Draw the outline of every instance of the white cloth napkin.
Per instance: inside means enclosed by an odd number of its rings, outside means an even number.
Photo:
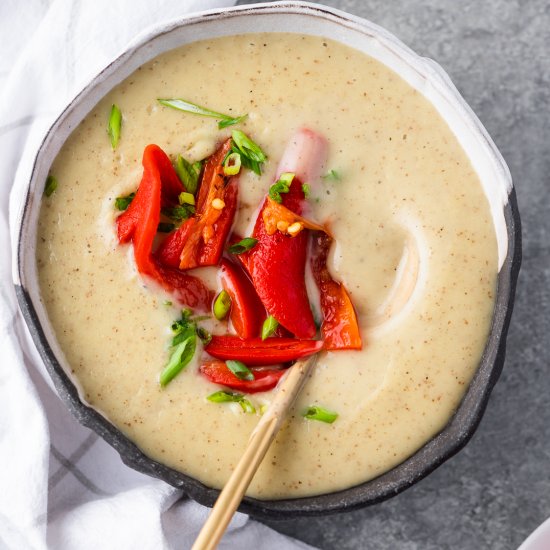
[[[32,343],[18,309],[11,281],[11,250],[16,238],[13,222],[29,175],[33,157],[45,132],[68,102],[98,72],[144,29],[192,11],[230,4],[230,0],[98,0],[88,2],[72,0],[1,0],[0,5],[0,250],[0,446],[0,549],[70,550],[91,549],[184,549],[190,547],[208,513],[207,509],[185,498],[180,491],[164,483],[133,471],[124,465],[116,452],[94,433],[78,424],[59,399]],[[258,549],[305,549],[312,548],[283,536],[241,514],[236,514],[219,548]]]

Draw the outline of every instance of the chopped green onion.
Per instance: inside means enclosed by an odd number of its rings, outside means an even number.
[[[341,179],[340,175],[336,170],[332,169],[331,169],[323,176],[321,177],[324,179],[328,179],[337,181]]]
[[[241,394],[221,390],[211,394],[211,395],[207,396],[207,400],[215,403],[236,402],[243,398],[243,395]]]
[[[231,254],[238,255],[250,250],[258,243],[257,239],[250,237],[246,237],[240,241],[228,247],[228,250]]]
[[[204,328],[197,325],[196,329],[196,333],[202,342],[203,346],[207,346],[211,341],[212,337],[211,333]]]
[[[241,161],[244,166],[253,170],[257,175],[261,175],[261,164],[267,160],[267,157],[260,147],[247,136],[244,132],[237,130],[233,130],[232,135],[233,146],[231,151],[241,154]]]
[[[232,402],[239,403],[244,412],[251,413],[255,413],[255,409],[251,403],[241,394],[221,390],[207,396],[207,400],[216,403],[223,403]]]
[[[180,180],[188,193],[195,194],[198,186],[198,181],[202,166],[202,161],[198,161],[192,164],[187,161],[180,155],[178,155],[175,165],[175,170]]]
[[[175,228],[175,224],[171,223],[160,222],[157,227],[157,231],[163,233],[169,233]]]
[[[260,415],[266,414],[265,413],[268,409],[268,405],[266,404],[262,404],[260,407],[260,411],[259,409]]]
[[[290,186],[295,176],[293,173],[283,173],[275,183],[270,187],[269,192],[269,197],[273,200],[278,203],[282,203],[281,193],[288,193],[290,189]]]
[[[218,124],[218,128],[221,129],[231,125],[238,124],[248,116],[247,114],[237,117],[235,117],[214,111],[182,99],[158,99],[158,102],[165,106],[189,113],[202,116],[221,119]]]
[[[241,380],[251,381],[255,379],[253,372],[247,368],[245,364],[240,361],[236,360],[227,360],[226,364],[229,369],[235,376]]]
[[[168,363],[163,370],[160,376],[160,385],[164,387],[178,374],[187,366],[194,356],[196,345],[196,335],[193,333],[177,345],[174,349]]]
[[[205,318],[199,317],[192,318],[193,310],[189,309],[184,309],[182,313],[181,319],[177,320],[172,323],[171,328],[174,334],[171,344],[172,352],[168,363],[163,370],[160,376],[160,384],[164,387],[180,372],[187,366],[194,356],[196,349],[197,335],[206,346],[211,340],[212,336],[206,329],[197,325],[197,321]],[[165,305],[172,305],[172,302],[165,301]]]
[[[302,186],[302,190],[306,199],[310,196],[310,185],[306,183],[305,182]]]
[[[218,128],[221,129],[225,128],[229,126],[238,124],[244,120],[248,117],[248,113],[244,115],[234,118],[224,119],[218,122]]]
[[[274,317],[270,315],[265,320],[262,327],[261,338],[263,340],[265,340],[273,335],[277,329],[279,325],[279,323]]]
[[[162,214],[171,219],[177,222],[185,220],[192,216],[195,212],[195,207],[190,205],[183,205],[170,208],[164,208],[161,210]]]
[[[321,407],[315,405],[311,405],[303,412],[302,416],[307,419],[311,420],[315,420],[331,424],[337,419],[338,415],[337,413],[329,411]]]
[[[168,300],[164,300],[163,305],[166,306],[171,306],[173,305],[172,301]]]
[[[193,194],[188,192],[183,192],[181,193],[180,193],[178,198],[180,205],[182,205],[186,204],[194,206],[195,204],[195,198]]]
[[[254,407],[251,403],[250,401],[243,397],[239,402],[240,405],[244,412],[247,413],[254,414],[256,411]]]
[[[225,159],[223,164],[223,168],[224,174],[228,176],[232,176],[238,174],[240,170],[241,166],[241,155],[238,153],[230,153]]]
[[[135,193],[130,193],[130,194],[124,197],[117,197],[115,200],[115,207],[120,211],[125,211],[128,207],[134,198],[135,197]]]
[[[221,321],[227,316],[231,307],[231,298],[229,294],[226,290],[222,290],[215,299],[213,305],[213,313],[216,319]]]
[[[115,150],[118,144],[120,138],[122,121],[122,117],[120,109],[117,105],[113,104],[111,110],[109,118],[108,127],[108,134],[110,138],[112,149]]]
[[[58,183],[57,179],[53,176],[52,175],[48,175],[46,179],[44,191],[44,194],[48,197],[50,197],[58,187]]]

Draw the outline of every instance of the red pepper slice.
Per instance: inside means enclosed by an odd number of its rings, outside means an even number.
[[[163,264],[178,267],[183,270],[197,267],[217,265],[223,252],[224,244],[233,222],[238,203],[238,186],[237,179],[225,175],[223,169],[223,162],[231,147],[231,139],[228,139],[207,161],[204,168],[196,204],[196,216],[183,224],[176,230],[167,236],[157,251],[156,256]],[[222,210],[218,210],[212,206],[212,201],[217,198],[221,199],[225,205]]]
[[[232,336],[213,336],[211,341],[205,349],[209,354],[218,359],[227,360],[239,360],[250,366],[263,366],[292,361],[315,353],[323,349],[323,340],[301,340],[286,338],[269,338],[263,341],[259,338],[243,339]]]
[[[254,226],[253,236],[258,242],[250,251],[240,255],[239,257],[247,269],[260,299],[268,312],[284,327],[297,337],[305,339],[313,337],[317,332],[310,306],[305,283],[305,267],[309,232],[304,230],[294,237],[287,236],[278,231],[271,235],[267,233],[262,215],[267,203],[266,198]],[[285,207],[297,214],[301,214],[305,198],[300,181],[295,177],[288,193],[281,195]]]
[[[285,373],[287,369],[275,369],[271,368],[259,369],[251,369],[254,375],[254,380],[241,380],[231,372],[224,362],[218,361],[206,362],[200,366],[199,370],[210,382],[247,393],[265,392],[275,387],[280,379]]]
[[[333,240],[326,233],[313,233],[311,266],[313,274],[320,292],[321,308],[324,319],[321,330],[326,350],[353,349],[362,349],[362,342],[356,313],[348,293],[343,284],[333,280],[327,267],[327,259]]]
[[[116,219],[119,242],[133,241],[135,262],[139,272],[156,280],[169,292],[173,292],[176,298],[191,307],[208,311],[213,293],[198,279],[171,267],[163,266],[152,256],[151,252],[159,221],[161,205],[174,205],[178,196],[184,189],[166,154],[157,145],[148,145],[144,151],[142,163],[144,170],[141,182],[134,198],[127,210]]]
[[[230,313],[230,318],[234,328],[240,338],[251,338],[259,336],[263,322],[266,317],[265,309],[260,301],[250,280],[241,267],[230,261],[224,258],[220,264],[220,274],[223,288],[229,293],[232,302]]]

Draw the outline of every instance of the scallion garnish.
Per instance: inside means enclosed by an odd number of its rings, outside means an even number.
[[[331,424],[337,419],[338,415],[337,413],[328,410],[316,405],[311,405],[303,412],[302,416],[307,419],[311,420],[315,420]]]
[[[242,394],[221,390],[207,396],[207,400],[216,403],[223,403],[232,402],[239,403],[244,412],[249,413],[256,413],[255,409],[251,403]]]
[[[228,176],[232,176],[238,174],[240,170],[241,166],[241,154],[233,152],[227,155],[225,159],[223,164],[223,168],[224,174]]]
[[[169,208],[165,208],[161,209],[162,214],[168,218],[174,221],[179,222],[187,219],[192,216],[195,212],[195,207],[191,205],[184,204],[184,205],[177,206]]]
[[[184,192],[180,193],[178,198],[180,206],[186,204],[194,206],[195,204],[195,198],[193,194],[188,192]]]
[[[246,167],[253,170],[257,175],[261,175],[261,166],[267,159],[267,157],[260,147],[247,136],[244,132],[237,130],[233,130],[232,135],[232,152],[241,154],[241,163]]]
[[[240,361],[236,360],[227,360],[226,364],[230,371],[239,379],[244,380],[251,381],[255,379],[253,372],[247,368],[245,364]]]
[[[115,150],[118,144],[120,137],[121,133],[122,117],[120,109],[116,104],[113,104],[111,110],[109,118],[108,127],[108,134],[110,138],[111,145],[113,150]]]
[[[174,322],[171,327],[174,334],[171,344],[171,354],[168,363],[164,368],[160,376],[160,385],[164,387],[189,364],[195,354],[197,335],[205,345],[210,342],[211,336],[208,331],[197,325],[196,320],[192,318],[192,310],[188,309],[182,311],[181,319]]]
[[[281,193],[289,193],[290,187],[295,175],[292,173],[282,173],[277,181],[270,188],[268,193],[270,198],[276,202],[280,204],[282,203]]]
[[[195,194],[197,189],[199,176],[202,168],[202,162],[198,161],[192,164],[187,161],[180,155],[178,155],[175,165],[176,172],[180,180],[188,193]]]
[[[228,250],[231,254],[238,255],[250,250],[258,243],[257,239],[250,237],[246,237],[240,241],[228,247]]]
[[[331,169],[321,178],[325,179],[333,180],[337,181],[341,179],[339,172],[333,169]]]
[[[241,116],[235,117],[214,111],[182,99],[160,99],[159,97],[158,102],[163,105],[178,110],[197,115],[213,118],[221,119],[218,123],[218,128],[222,129],[228,126],[238,124],[248,116],[247,114]]]
[[[48,175],[46,179],[44,190],[44,195],[45,193],[46,197],[50,197],[58,187],[58,183],[57,179],[53,176],[52,175]]]
[[[201,339],[203,346],[207,346],[211,341],[212,340],[212,336],[210,332],[203,328],[204,327],[197,326],[196,329],[197,336]]]
[[[169,307],[173,305],[172,301],[168,300],[164,300],[163,303],[163,305]]]
[[[186,338],[174,347],[168,363],[164,368],[160,376],[160,385],[164,387],[178,374],[187,366],[194,356],[196,345],[196,336],[193,330]]]
[[[157,231],[163,233],[168,233],[175,229],[175,224],[171,223],[160,222],[157,227]]]
[[[278,327],[279,323],[274,317],[270,315],[265,320],[262,327],[261,339],[264,340],[270,337],[274,334]]]
[[[306,199],[309,198],[310,194],[310,185],[306,183],[302,184],[302,190]]]
[[[225,128],[229,126],[238,124],[248,117],[248,114],[247,114],[234,118],[224,119],[218,122],[218,128],[221,129]]]
[[[214,301],[213,306],[213,313],[216,319],[221,321],[227,316],[230,310],[231,306],[231,298],[229,294],[226,290],[222,290],[217,296]]]
[[[115,200],[115,207],[120,211],[125,211],[128,207],[134,198],[135,197],[135,193],[133,192],[126,196],[122,197],[117,197]]]

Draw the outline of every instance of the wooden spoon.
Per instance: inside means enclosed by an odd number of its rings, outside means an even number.
[[[291,367],[279,384],[274,399],[254,430],[251,435],[243,455],[219,496],[210,514],[194,544],[191,550],[210,550],[216,548],[226,528],[239,505],[253,477],[278,431],[289,410],[317,359],[315,354],[306,358],[299,360]]]

